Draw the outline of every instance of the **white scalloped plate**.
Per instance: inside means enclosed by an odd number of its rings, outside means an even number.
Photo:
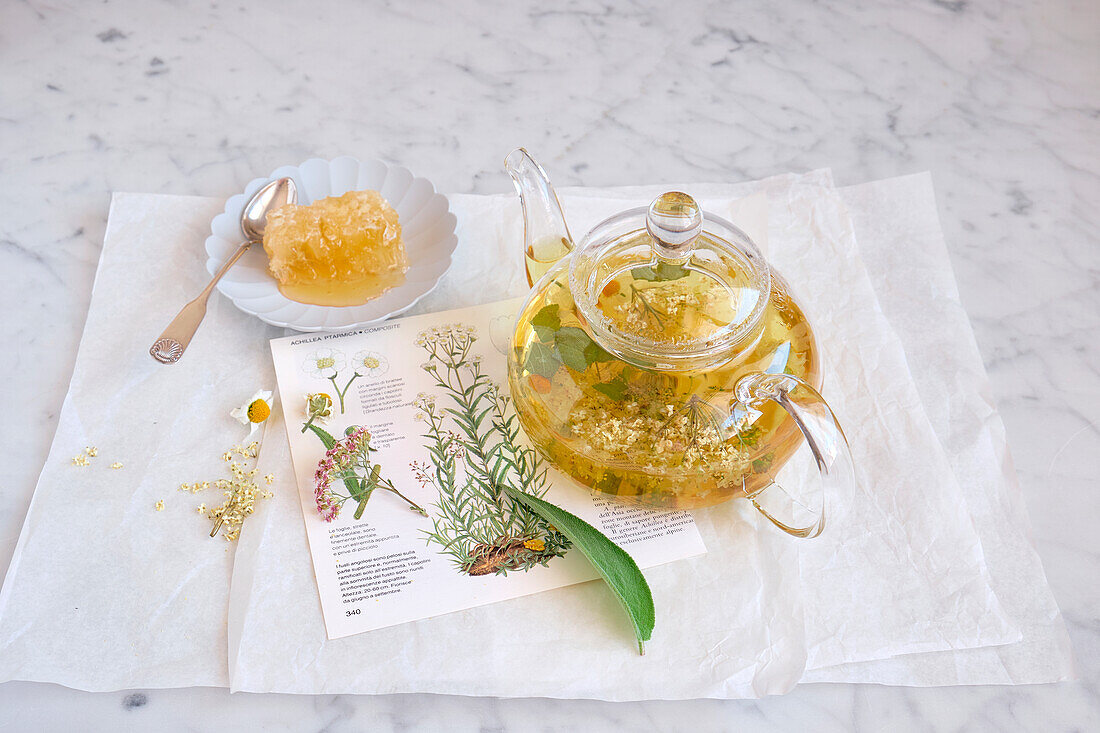
[[[211,235],[206,239],[207,269],[212,276],[243,240],[239,222],[244,205],[258,189],[272,179],[286,176],[294,179],[298,192],[298,203],[306,204],[323,197],[342,194],[350,190],[377,189],[397,211],[402,229],[402,237],[410,264],[404,284],[363,305],[346,307],[321,306],[298,303],[282,295],[268,269],[268,259],[261,245],[254,245],[220,281],[217,289],[243,311],[271,324],[301,331],[336,331],[378,322],[407,310],[432,290],[449,267],[457,244],[455,216],[450,212],[447,198],[436,192],[430,181],[416,177],[406,168],[372,160],[361,162],[349,156],[332,160],[310,159],[296,167],[286,166],[276,169],[268,177],[253,179],[242,193],[229,197],[223,212],[211,221]]]

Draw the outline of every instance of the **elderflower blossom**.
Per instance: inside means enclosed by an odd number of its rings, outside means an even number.
[[[586,396],[578,401],[569,418],[570,431],[581,440],[585,453],[605,455],[615,460],[630,460],[632,456],[646,455],[654,471],[685,468],[738,474],[748,470],[747,452],[721,428],[721,416],[714,407],[700,400],[692,400],[679,404],[661,404],[658,400],[644,405],[632,399],[622,403],[612,403],[594,396]]]

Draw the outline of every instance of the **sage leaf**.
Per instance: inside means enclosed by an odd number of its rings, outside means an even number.
[[[638,642],[639,653],[644,655],[644,642],[650,640],[655,623],[655,610],[651,591],[645,578],[632,557],[595,528],[578,517],[544,500],[505,484],[500,484],[501,489],[512,499],[522,504],[554,526],[578,549],[585,555],[624,607],[633,625]]]

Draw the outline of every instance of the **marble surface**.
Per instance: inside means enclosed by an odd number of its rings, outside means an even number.
[[[0,486],[0,570],[6,568],[49,443],[78,347],[112,190],[228,195],[259,173],[315,155],[381,156],[429,176],[445,191],[490,192],[508,190],[500,160],[515,144],[531,147],[561,185],[610,185],[667,180],[732,181],[831,166],[840,185],[931,169],[957,278],[992,380],[1033,522],[1036,543],[1074,644],[1081,681],[1048,686],[922,689],[829,685],[802,686],[786,696],[755,701],[612,703],[407,696],[357,697],[230,696],[220,689],[146,690],[94,695],[31,682],[0,685],[0,728],[60,730],[93,722],[101,728],[178,730],[236,724],[277,729],[617,729],[886,729],[1100,729],[1100,554],[1093,529],[1100,516],[1095,477],[1100,466],[1100,211],[1100,6],[1090,0],[679,3],[674,14],[667,3],[310,3],[166,3],[28,1],[5,3],[0,39],[0,302],[7,317],[0,321],[0,398],[9,411],[0,428],[7,459]]]

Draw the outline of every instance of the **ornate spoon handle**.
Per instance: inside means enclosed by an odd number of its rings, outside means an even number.
[[[172,364],[180,359],[205,316],[207,300],[215,285],[228,270],[248,249],[252,242],[244,242],[219,270],[206,287],[197,297],[185,305],[152,346],[149,353],[158,361],[165,364]]]

